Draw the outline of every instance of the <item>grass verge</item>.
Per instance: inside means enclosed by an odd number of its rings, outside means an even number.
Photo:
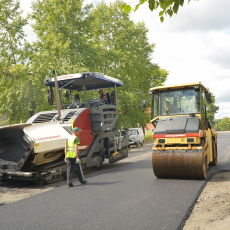
[[[153,140],[152,133],[152,131],[145,131],[145,141],[149,141]]]

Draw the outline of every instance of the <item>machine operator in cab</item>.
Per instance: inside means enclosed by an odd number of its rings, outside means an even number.
[[[104,104],[109,104],[109,101],[106,93],[104,93],[104,89],[99,89],[99,91],[100,99],[104,101],[106,103]]]
[[[165,104],[167,108],[168,109],[164,112],[168,115],[169,114],[173,114],[178,112],[178,110],[174,105],[169,102],[171,101],[166,101]]]
[[[66,138],[65,149],[65,160],[67,164],[67,186],[69,187],[73,187],[72,178],[73,180],[73,174],[75,166],[76,165],[77,172],[77,176],[80,183],[81,184],[86,184],[88,180],[84,180],[84,176],[82,171],[81,164],[79,157],[79,152],[78,147],[80,144],[80,140],[78,136],[81,130],[77,127],[76,127],[72,129],[73,134],[67,139]]]

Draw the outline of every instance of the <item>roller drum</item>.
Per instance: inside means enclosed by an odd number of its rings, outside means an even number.
[[[153,171],[156,177],[161,178],[184,178],[201,179],[205,179],[207,175],[207,158],[205,157],[202,149],[198,150],[153,150],[152,157],[152,161]]]

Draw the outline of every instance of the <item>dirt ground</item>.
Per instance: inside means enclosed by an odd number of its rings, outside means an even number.
[[[25,184],[24,186],[16,187],[8,187],[8,185],[5,186],[3,185],[0,186],[0,206],[15,202],[21,200],[38,194],[44,192],[48,191],[55,188],[54,186],[50,185],[39,187],[32,185]]]
[[[186,222],[183,230],[221,230],[230,229],[230,172],[224,172],[212,175],[210,179],[204,189],[201,193],[197,201],[189,218]]]

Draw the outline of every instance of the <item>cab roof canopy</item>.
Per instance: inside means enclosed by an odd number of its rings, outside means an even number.
[[[123,86],[123,82],[118,79],[108,76],[104,75],[103,73],[93,72],[86,72],[82,73],[66,75],[65,75],[57,77],[58,85],[59,88],[70,89],[80,91],[84,90],[84,81],[85,83],[86,90],[90,90],[103,88],[114,87],[116,84],[116,87]],[[48,86],[55,87],[55,82],[54,78],[46,78],[45,81],[45,86]]]
[[[162,91],[171,89],[175,89],[173,90],[177,89],[186,88],[184,87],[192,88],[194,86],[199,86],[203,87],[204,90],[207,90],[203,85],[201,82],[197,82],[193,83],[187,83],[183,84],[171,85],[162,86],[151,88],[150,91],[158,91],[156,90]]]

